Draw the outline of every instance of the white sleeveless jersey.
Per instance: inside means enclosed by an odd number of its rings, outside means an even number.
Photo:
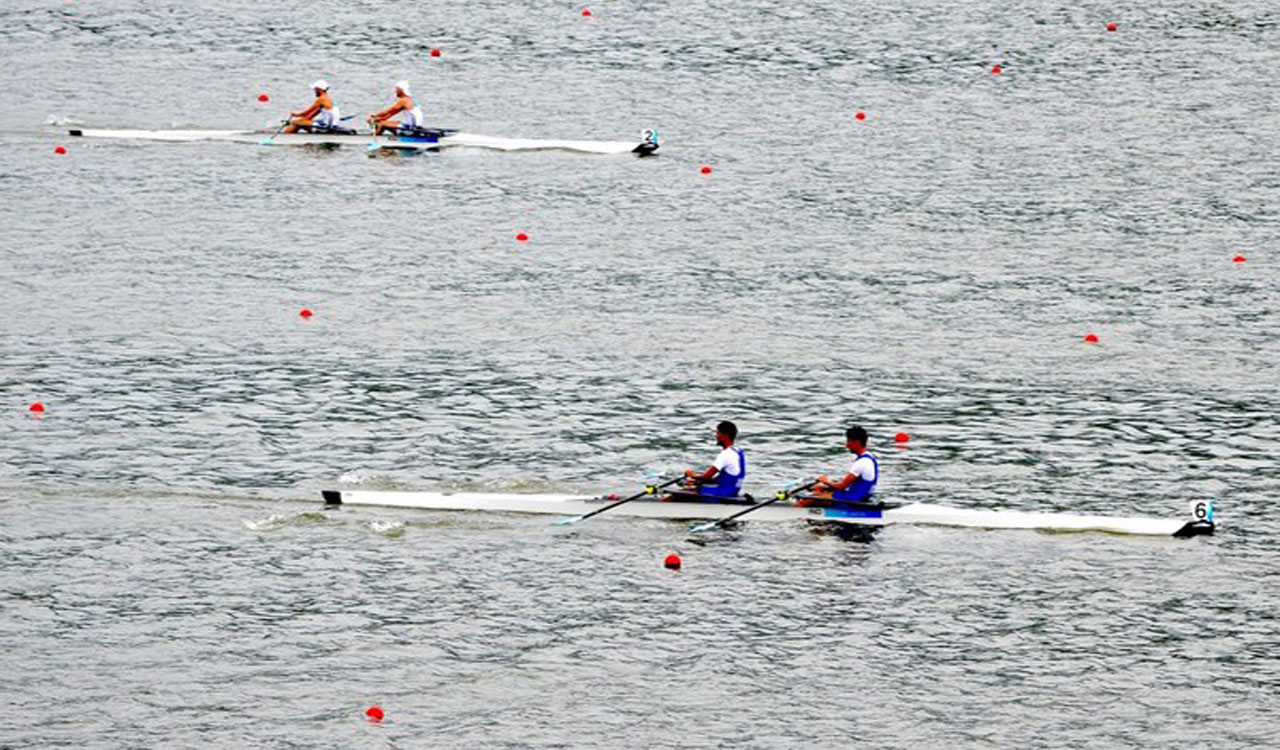
[[[403,110],[403,119],[402,126],[411,127],[422,127],[423,123],[423,113],[418,103],[414,99],[412,109]]]
[[[336,105],[330,109],[322,109],[317,114],[313,121],[314,125],[326,127],[336,127],[340,119],[339,110]]]

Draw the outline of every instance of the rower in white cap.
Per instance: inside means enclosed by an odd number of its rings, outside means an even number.
[[[400,128],[423,128],[423,113],[415,100],[411,98],[409,83],[403,79],[395,84],[396,101],[386,109],[372,114],[367,118],[369,124],[375,128],[375,134],[380,135],[388,131],[394,133]],[[399,114],[403,116],[399,122],[391,118]]]
[[[304,130],[309,132],[319,129],[331,129],[337,126],[339,121],[339,112],[328,92],[330,84],[321,78],[312,84],[316,97],[315,101],[307,108],[298,112],[292,112],[288,126],[284,128],[284,132],[292,133]]]

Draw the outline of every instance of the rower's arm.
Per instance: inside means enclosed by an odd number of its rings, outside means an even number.
[[[377,120],[385,120],[404,110],[405,108],[398,100],[396,103],[381,111],[372,114],[371,117]]]
[[[832,481],[825,476],[819,477],[819,482],[827,488],[831,490],[843,490],[859,478],[851,472],[838,481]]]
[[[696,482],[703,483],[709,482],[717,476],[719,470],[714,465],[709,467],[703,472],[699,474],[692,469],[686,470],[686,477],[695,480]]]
[[[312,105],[305,110],[293,114],[294,117],[310,119],[315,117],[320,112],[323,107],[321,102],[318,98]]]

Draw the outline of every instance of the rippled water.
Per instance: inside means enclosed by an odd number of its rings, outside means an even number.
[[[479,746],[1256,747],[1279,744],[1276,511],[1280,338],[1276,309],[1278,11],[1266,2],[1095,5],[660,3],[593,7],[511,4],[165,2],[17,0],[0,9],[0,60],[8,74],[0,114],[0,693],[0,746]],[[863,542],[761,523],[697,541],[676,524],[601,518],[567,530],[534,518],[319,508],[318,489],[337,486],[626,491],[652,473],[708,460],[713,423],[727,416],[741,425],[755,492],[843,462],[839,432],[852,420],[869,426],[883,463],[885,500],[1173,517],[1193,498],[1215,497],[1222,526],[1215,537],[1190,541],[893,527]],[[50,122],[109,127],[258,127],[307,101],[306,83],[322,74],[347,113],[380,108],[391,81],[409,76],[432,121],[490,135],[618,139],[656,126],[665,144],[654,159],[458,151],[381,159],[360,151],[66,140]],[[685,556],[680,574],[660,568],[669,551]],[[362,720],[374,702],[388,711],[381,725]]]

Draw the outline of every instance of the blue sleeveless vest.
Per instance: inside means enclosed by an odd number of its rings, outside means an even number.
[[[857,458],[867,457],[872,460],[875,471],[875,479],[868,481],[860,477],[855,479],[846,489],[833,492],[832,499],[850,502],[872,502],[875,488],[879,477],[878,461],[871,453],[862,453]]]
[[[726,471],[720,471],[717,475],[715,484],[702,486],[699,491],[700,495],[716,497],[736,497],[740,492],[746,472],[746,466],[745,455],[741,449],[736,447],[732,448],[738,455],[740,472],[736,475],[730,474]]]

